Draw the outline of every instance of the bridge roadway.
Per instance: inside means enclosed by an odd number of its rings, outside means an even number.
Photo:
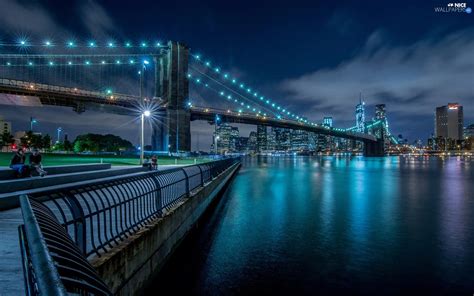
[[[136,115],[140,100],[140,97],[120,94],[106,94],[102,92],[87,91],[74,88],[33,83],[25,81],[6,79],[0,79],[0,93],[14,95],[11,99],[9,96],[0,98],[0,104],[33,106],[35,105],[49,105],[71,107],[80,113],[85,111],[85,108],[105,112],[127,115]],[[214,121],[217,113],[223,122],[261,125],[308,131],[310,132],[366,142],[375,142],[378,140],[374,136],[367,134],[350,131],[319,125],[311,125],[305,124],[299,121],[275,118],[258,115],[254,113],[236,112],[228,110],[224,110],[196,107],[190,108],[191,114],[191,120],[201,120]],[[165,112],[164,107],[160,111]]]
[[[99,111],[128,115],[136,112],[140,98],[136,96],[115,93],[109,94],[102,92],[83,90],[76,88],[57,86],[10,79],[0,79],[0,93],[13,96],[4,96],[0,98],[0,104],[31,106],[42,105],[51,105],[75,108],[76,112],[80,113],[86,110],[81,107],[87,107],[87,109],[95,109]]]
[[[257,115],[254,113],[234,112],[230,110],[222,110],[197,107],[191,107],[191,120],[201,120],[214,121],[217,113],[222,122],[261,125],[299,130],[303,130],[316,133],[318,134],[327,135],[361,141],[366,142],[375,142],[378,140],[374,136],[367,134],[332,128],[320,125],[309,125],[298,121],[282,119]]]

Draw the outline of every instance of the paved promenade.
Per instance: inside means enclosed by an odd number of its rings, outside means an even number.
[[[20,208],[4,211],[0,211],[0,295],[24,295],[24,283],[23,272],[21,264],[21,258],[18,235],[18,226],[23,223],[23,221]],[[179,166],[173,165],[160,165],[158,170],[166,170],[174,168]]]

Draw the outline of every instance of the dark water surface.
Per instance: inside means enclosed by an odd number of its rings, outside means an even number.
[[[407,157],[373,158],[299,157],[289,158],[245,158],[241,170],[216,207],[178,249],[150,289],[147,294],[163,293],[208,295],[223,294],[331,294],[352,295],[356,294],[387,295],[415,292],[425,295],[449,294],[454,295],[474,295],[474,161],[460,158],[411,158]]]

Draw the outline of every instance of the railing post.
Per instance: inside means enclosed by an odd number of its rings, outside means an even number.
[[[204,179],[203,172],[200,165],[196,166],[198,167],[200,171],[201,187],[204,187]]]
[[[83,210],[80,204],[76,198],[68,192],[64,194],[70,206],[71,214],[73,215],[74,223],[74,229],[75,241],[79,248],[83,254],[87,254],[87,238],[86,227]]]
[[[158,180],[157,175],[159,174],[153,174],[152,177],[152,179],[156,187],[155,194],[155,203],[156,211],[159,217],[163,216],[162,215],[162,203],[161,186]]]
[[[186,190],[186,195],[189,199],[190,195],[189,184],[189,179],[188,175],[185,170],[184,168],[180,169],[182,170],[185,176]]]

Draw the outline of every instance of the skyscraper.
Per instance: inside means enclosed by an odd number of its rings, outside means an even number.
[[[308,150],[309,146],[309,135],[307,131],[297,130],[292,130],[291,133],[291,149],[294,150]]]
[[[267,130],[267,150],[271,151],[275,151],[277,149],[276,134],[274,129],[273,128],[269,128],[271,129]]]
[[[5,121],[1,115],[0,118],[0,137],[1,135],[1,134],[10,133],[11,133],[11,122]]]
[[[356,113],[355,111],[356,119],[356,131],[359,132],[364,132],[365,130],[365,112],[364,108],[365,102],[362,101],[361,95],[360,94],[359,102],[360,103],[356,105]]]
[[[463,136],[463,108],[460,104],[456,103],[448,103],[448,105],[439,107],[436,108],[435,117],[435,134],[437,138],[440,138],[456,140],[462,140]]]
[[[257,128],[257,151],[260,152],[267,150],[267,127],[263,125],[258,125]]]
[[[251,131],[253,132],[250,132],[248,142],[247,144],[249,152],[256,152],[257,150],[257,133],[255,131]]]
[[[333,118],[331,117],[324,117],[323,121],[323,125],[330,127],[334,126],[333,125]]]
[[[217,127],[214,136],[214,140],[217,144],[217,151],[222,154],[229,152],[236,152],[236,143],[239,136],[239,131],[237,127],[233,127],[225,123],[223,123]]]
[[[386,117],[385,104],[378,104],[376,105],[375,106],[375,116],[376,120],[384,120]]]
[[[272,130],[275,134],[276,147],[275,149],[279,151],[286,151],[290,149],[291,148],[290,131],[289,129],[272,127]]]

